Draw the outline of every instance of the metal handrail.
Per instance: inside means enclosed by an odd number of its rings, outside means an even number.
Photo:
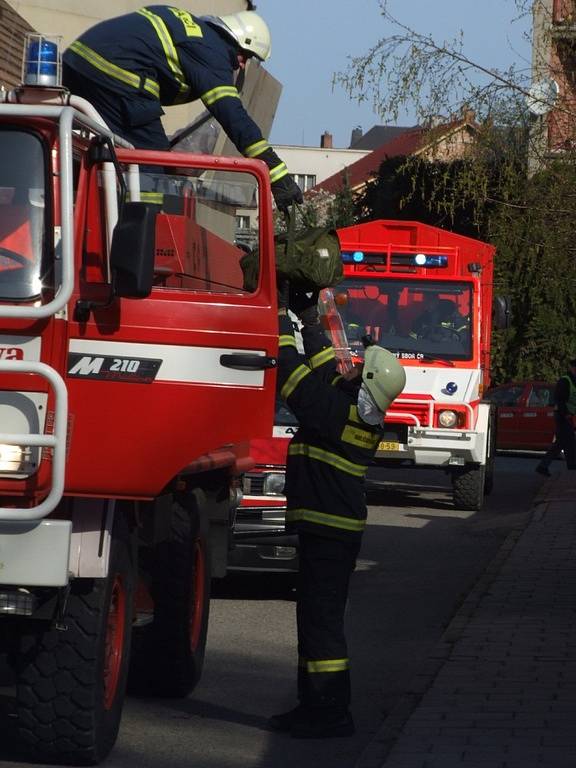
[[[67,389],[63,379],[55,370],[45,363],[28,361],[0,361],[0,373],[23,374],[34,374],[45,378],[52,386],[55,396],[53,431],[51,435],[37,433],[21,434],[0,432],[0,443],[22,447],[27,446],[47,447],[53,449],[52,464],[51,489],[42,502],[36,506],[23,508],[9,507],[0,507],[0,522],[7,521],[39,520],[45,517],[56,508],[63,496],[65,481],[67,424],[68,420],[68,404]]]
[[[73,161],[72,128],[75,123],[97,134],[114,138],[114,134],[99,122],[77,111],[72,106],[40,105],[2,103],[0,110],[1,116],[28,117],[45,117],[59,120],[60,176],[59,180],[61,211],[61,254],[55,254],[56,258],[61,264],[61,283],[57,292],[53,299],[45,304],[11,305],[0,302],[0,318],[26,318],[35,319],[53,316],[65,308],[72,294],[74,286],[73,198]],[[111,186],[108,181],[107,190]]]
[[[437,400],[423,399],[403,399],[395,401],[396,405],[401,406],[413,404],[414,405],[425,405],[428,409],[428,416],[429,428],[432,428],[433,420],[434,408],[440,406],[450,407],[455,406],[464,407],[469,413],[470,420],[469,421],[471,430],[475,427],[474,410],[468,402],[451,400],[445,403]],[[416,428],[422,426],[419,419],[416,415],[399,411],[393,411],[389,410],[386,414],[386,422],[393,417],[411,418],[415,423]]]

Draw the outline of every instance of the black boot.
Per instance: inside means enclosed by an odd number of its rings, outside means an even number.
[[[268,721],[270,727],[274,730],[282,732],[290,732],[292,728],[298,721],[307,719],[308,711],[301,703],[293,709],[284,713],[271,716]]]
[[[547,467],[543,465],[540,464],[536,466],[535,471],[538,473],[547,477],[551,477],[551,473]]]

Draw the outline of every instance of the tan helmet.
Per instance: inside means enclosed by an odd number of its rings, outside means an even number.
[[[363,383],[381,412],[385,413],[393,400],[401,393],[404,388],[406,381],[405,369],[391,352],[375,344],[366,347],[362,378]]]
[[[271,49],[271,38],[268,26],[258,14],[252,11],[239,11],[239,12],[219,17],[213,16],[204,17],[205,21],[219,27],[234,40],[242,51],[255,56],[262,61],[266,61],[270,57]]]

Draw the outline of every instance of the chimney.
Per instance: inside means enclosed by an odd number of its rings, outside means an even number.
[[[333,149],[333,135],[326,131],[321,135],[321,140],[320,147],[326,149]]]
[[[350,148],[353,148],[358,141],[362,138],[363,134],[363,130],[361,126],[356,126],[352,131],[350,144]]]

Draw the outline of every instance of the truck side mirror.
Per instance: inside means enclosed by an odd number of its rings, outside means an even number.
[[[493,313],[493,323],[496,329],[500,330],[504,330],[510,327],[511,323],[511,309],[509,297],[501,296],[494,296]]]
[[[114,229],[111,246],[110,261],[113,278],[113,289],[116,296],[128,298],[145,298],[150,294],[153,285],[154,269],[156,221],[158,206],[153,204],[140,202],[130,202],[123,206],[120,218]]]

